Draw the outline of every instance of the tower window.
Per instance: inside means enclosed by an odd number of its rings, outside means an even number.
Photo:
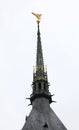
[[[46,90],[46,84],[44,82],[44,90]]]
[[[39,83],[39,91],[41,88],[41,83]]]

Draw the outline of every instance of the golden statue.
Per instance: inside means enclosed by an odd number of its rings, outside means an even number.
[[[37,14],[32,12],[33,15],[37,18],[37,22],[41,22],[40,21],[42,14]]]

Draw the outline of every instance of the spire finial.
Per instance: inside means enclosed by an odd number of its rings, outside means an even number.
[[[41,18],[42,14],[33,13],[32,11],[32,14],[36,17],[37,21],[37,23],[39,23]]]

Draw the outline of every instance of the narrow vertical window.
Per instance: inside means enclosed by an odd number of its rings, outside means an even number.
[[[39,83],[39,91],[41,88],[41,83]]]
[[[46,84],[44,82],[44,90],[46,90]]]

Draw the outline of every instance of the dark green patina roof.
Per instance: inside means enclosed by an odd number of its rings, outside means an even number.
[[[47,80],[47,72],[45,72],[44,65],[43,55],[41,42],[40,31],[39,26],[39,22],[37,22],[37,29],[38,27],[37,36],[37,47],[36,60],[36,71],[34,76],[34,80],[40,79]]]

